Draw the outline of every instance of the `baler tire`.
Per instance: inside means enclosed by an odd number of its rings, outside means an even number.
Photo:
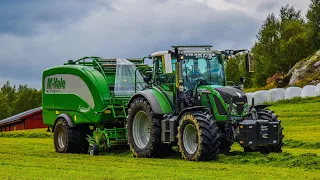
[[[90,144],[89,151],[90,156],[91,155],[96,155],[94,156],[99,155],[99,149],[97,145],[96,144],[92,144],[91,146]]]
[[[135,157],[143,158],[150,157],[161,157],[167,154],[171,147],[161,142],[161,117],[154,114],[148,101],[144,98],[139,97],[133,100],[128,110],[127,124],[128,136],[128,142],[130,146],[130,149]],[[135,140],[134,132],[133,131],[135,118],[138,113],[144,114],[147,118],[149,130],[148,129],[149,139],[143,145],[139,144],[137,139]]]
[[[216,158],[219,152],[219,148],[220,144],[218,134],[218,128],[215,121],[212,116],[207,114],[209,113],[205,113],[198,111],[194,111],[196,112],[191,112],[184,114],[179,123],[178,132],[178,142],[179,150],[182,154],[182,158],[192,161],[209,161]],[[189,134],[191,135],[196,131],[195,137],[196,141],[193,145],[189,143],[187,142],[188,138],[190,140]]]
[[[86,134],[89,133],[89,127],[87,126],[71,127],[70,128],[67,122],[64,118],[59,118],[55,124],[54,133],[54,144],[56,152],[61,153],[87,153],[88,151],[89,144],[87,140],[86,139]],[[65,136],[63,137],[65,138],[61,137],[60,136]],[[59,139],[60,137],[60,141],[59,143]]]

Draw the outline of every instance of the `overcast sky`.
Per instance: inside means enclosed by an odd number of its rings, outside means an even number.
[[[121,58],[130,57],[144,57],[155,51],[167,50],[173,45],[191,45],[210,44],[216,49],[243,48],[251,48],[255,40],[256,35],[266,16],[272,12],[278,14],[280,7],[288,3],[305,14],[308,8],[309,0],[89,0],[0,0],[0,87],[7,80],[15,84],[26,84],[31,87],[40,88],[42,72],[46,68],[64,63],[70,59],[78,59],[85,56],[117,57]]]

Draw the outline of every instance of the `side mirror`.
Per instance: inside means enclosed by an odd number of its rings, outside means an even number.
[[[251,55],[249,51],[248,52],[245,57],[246,70],[249,72],[254,72],[254,59],[252,55]]]
[[[163,69],[164,67],[164,72],[165,74],[170,73],[172,73],[173,72],[172,67],[172,61],[171,54],[169,53],[167,54],[165,54],[162,56],[164,64]]]

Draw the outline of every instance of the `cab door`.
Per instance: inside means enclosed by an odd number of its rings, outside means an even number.
[[[175,60],[171,60],[171,57],[165,57],[169,55],[163,55],[159,56],[153,57],[154,67],[154,85],[162,91],[169,100],[172,106],[175,104],[176,93],[175,82],[176,81],[175,76]]]

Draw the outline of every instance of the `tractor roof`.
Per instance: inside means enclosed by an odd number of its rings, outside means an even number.
[[[176,48],[182,53],[187,53],[185,52],[192,53],[202,53],[213,52],[217,54],[221,54],[221,51],[217,50],[214,50],[210,48],[213,46],[209,45],[189,45],[185,46],[172,46],[173,49]],[[152,57],[159,56],[171,53],[168,51],[157,51],[159,52],[155,52],[150,55]]]

